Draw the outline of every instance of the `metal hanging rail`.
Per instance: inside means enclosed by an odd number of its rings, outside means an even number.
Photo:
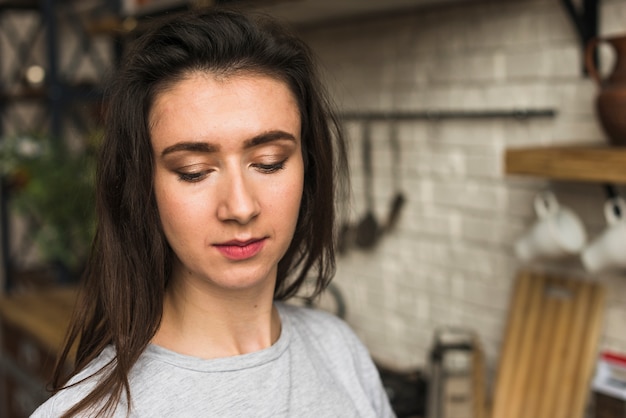
[[[415,120],[426,120],[434,121],[448,119],[479,119],[502,118],[524,119],[533,118],[550,118],[556,116],[557,112],[553,109],[515,109],[511,110],[491,110],[469,111],[460,110],[438,111],[422,111],[404,112],[400,111],[382,112],[347,112],[338,114],[341,120],[365,120],[369,121],[378,120],[382,121]]]

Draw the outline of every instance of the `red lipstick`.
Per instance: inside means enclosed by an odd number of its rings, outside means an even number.
[[[240,261],[241,260],[245,260],[253,257],[260,252],[266,239],[251,239],[253,240],[243,241],[234,240],[214,245],[220,253],[230,260]]]

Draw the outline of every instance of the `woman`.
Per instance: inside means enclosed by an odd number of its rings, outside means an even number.
[[[54,383],[55,395],[36,411],[34,417],[82,416],[201,417],[362,417],[393,416],[376,370],[363,345],[343,322],[331,315],[281,303],[296,294],[307,277],[315,276],[315,295],[324,289],[334,272],[333,229],[336,173],[345,161],[343,146],[305,44],[275,24],[227,11],[207,10],[173,17],[146,33],[129,53],[113,87],[97,179],[98,227],[78,306],[59,365],[63,364],[77,344],[75,368],[67,377],[58,366]]]

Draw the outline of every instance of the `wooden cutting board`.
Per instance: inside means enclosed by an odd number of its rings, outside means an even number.
[[[589,385],[597,354],[597,346],[602,328],[605,294],[604,289],[599,283],[537,272],[523,271],[519,274],[511,302],[507,326],[496,379],[491,418],[582,418],[589,392]]]

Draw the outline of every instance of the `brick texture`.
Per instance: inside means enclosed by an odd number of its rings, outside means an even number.
[[[602,231],[604,194],[601,185],[564,184],[540,179],[510,178],[503,174],[502,153],[509,146],[605,142],[592,108],[597,86],[581,73],[581,51],[575,28],[559,1],[466,2],[366,20],[303,29],[303,35],[323,61],[324,73],[341,112],[391,111],[492,110],[551,108],[558,112],[555,118],[399,121],[398,134],[402,150],[397,179],[393,178],[388,122],[373,122],[370,127],[374,143],[373,184],[376,216],[382,221],[387,214],[397,180],[408,197],[397,228],[385,236],[374,250],[351,249],[340,257],[336,282],[347,300],[348,318],[378,361],[400,368],[426,365],[434,330],[449,325],[472,328],[480,335],[492,371],[495,366],[502,341],[512,284],[521,265],[513,255],[513,242],[534,222],[533,199],[537,192],[549,187],[563,203],[581,215],[591,237]],[[601,347],[626,352],[626,274],[615,273],[593,277],[606,283],[609,296]],[[352,198],[344,221],[356,224],[366,209],[360,147],[365,123],[352,120],[344,125],[351,145]],[[620,0],[606,0],[601,3],[601,34],[626,32],[626,3]],[[585,274],[579,261],[575,258],[538,266],[568,273]],[[608,66],[612,57],[604,50],[601,61]]]

